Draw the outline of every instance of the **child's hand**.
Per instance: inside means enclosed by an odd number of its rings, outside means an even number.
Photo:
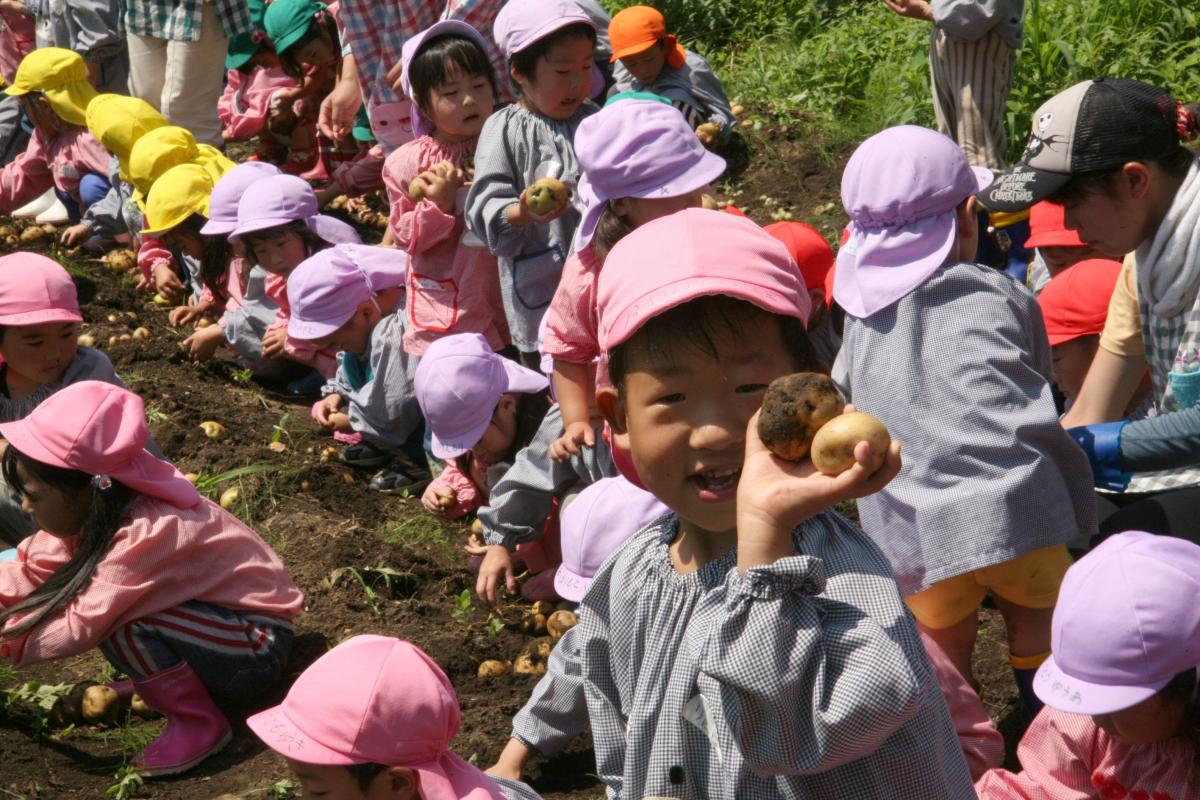
[[[153,282],[156,290],[163,298],[176,303],[183,299],[185,287],[176,273],[172,264],[166,261],[158,261],[153,268]]]
[[[431,201],[444,213],[449,214],[454,212],[457,191],[465,181],[465,175],[449,161],[443,161],[434,165],[428,170],[420,174],[416,180],[420,183],[423,194],[423,198]]]
[[[206,314],[212,309],[212,304],[208,302],[202,302],[196,304],[177,307],[171,310],[168,315],[168,321],[174,327],[181,327],[185,325],[193,323]]]
[[[224,342],[224,336],[219,325],[213,325],[198,330],[182,342],[187,349],[189,358],[194,361],[201,362],[211,359],[220,345]]]
[[[63,246],[70,247],[80,245],[88,240],[92,235],[92,229],[85,223],[79,223],[69,227],[63,231],[60,237],[60,242]]]
[[[529,186],[520,195],[519,202],[510,206],[507,212],[509,220],[512,224],[520,226],[531,224],[548,224],[559,217],[572,207],[569,202],[554,210],[542,215],[535,214],[528,204]]]
[[[930,3],[925,0],[884,0],[885,4],[894,12],[899,15],[903,16],[927,21],[932,20],[932,11]]]
[[[313,407],[313,417],[320,426],[327,429],[333,429],[332,416],[339,412],[343,402],[343,398],[340,394],[334,393],[326,396]]]
[[[354,433],[350,418],[347,413],[341,412],[336,412],[329,415],[329,420],[332,430],[344,433]]]
[[[458,502],[455,490],[449,486],[438,486],[434,484],[430,484],[422,495],[421,502],[427,512],[437,515],[443,515]]]
[[[531,754],[531,750],[526,745],[516,738],[510,738],[495,764],[485,770],[487,773],[520,782],[522,772]]]
[[[588,447],[595,447],[595,431],[588,422],[572,422],[566,429],[563,435],[550,444],[549,453],[552,458],[557,461],[566,461],[573,455],[580,455],[582,450],[581,445]]]
[[[856,464],[836,477],[820,473],[807,458],[797,462],[784,461],[771,453],[760,440],[757,432],[758,412],[749,421],[746,439],[745,458],[737,494],[738,568],[743,572],[754,566],[771,563],[794,552],[791,533],[797,524],[843,500],[862,497],[879,491],[897,475],[901,466],[899,442],[893,440],[883,463],[873,462],[867,442],[859,442],[855,449]],[[846,406],[847,413],[853,410],[853,406]]]
[[[263,341],[262,354],[264,358],[279,358],[285,356],[284,346],[287,336],[285,328],[280,328],[267,332],[263,337]]]
[[[477,596],[482,600],[493,605],[497,603],[500,584],[502,580],[505,587],[510,594],[515,595],[519,592],[519,586],[515,578],[513,562],[510,553],[503,545],[489,545],[478,573],[476,589]]]

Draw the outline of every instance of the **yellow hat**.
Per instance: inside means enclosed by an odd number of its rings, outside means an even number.
[[[132,145],[129,158],[129,175],[135,190],[134,200],[144,208],[144,199],[150,188],[162,174],[171,168],[182,164],[193,163],[205,169],[214,184],[235,164],[220,153],[217,149],[205,144],[197,144],[192,134],[184,128],[168,125],[147,132]]]
[[[86,126],[86,110],[90,102],[98,93],[88,80],[87,68],[82,57],[78,53],[62,48],[47,47],[35,50],[24,58],[18,67],[13,84],[4,90],[7,95],[19,96],[34,92],[42,93],[58,116],[73,125]]]
[[[120,163],[120,178],[128,183],[132,183],[129,173],[129,159],[134,143],[149,131],[169,125],[168,120],[150,105],[141,99],[117,94],[99,94],[89,103],[86,113],[87,126],[94,137],[111,153],[117,157]]]
[[[146,228],[141,231],[141,236],[160,236],[196,214],[207,216],[209,208],[209,200],[214,184],[208,172],[199,164],[187,163],[170,168],[155,180],[147,196],[145,206]]]

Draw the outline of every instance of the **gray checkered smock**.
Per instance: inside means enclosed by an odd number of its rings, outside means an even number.
[[[1050,387],[1050,350],[1041,313],[1033,294],[1004,275],[984,266],[962,263],[945,266],[915,291],[865,320],[847,316],[841,349],[832,376],[858,410],[878,416],[904,448],[902,472],[882,491],[857,501],[862,526],[887,555],[903,593],[907,596],[948,578],[1011,560],[1029,552],[1095,533],[1096,523],[1091,471],[1086,456],[1059,425]]]
[[[865,534],[838,514],[828,511],[805,521],[793,531],[796,555],[738,574],[733,551],[687,575],[674,571],[668,549],[679,528],[675,514],[664,516],[633,537],[603,565],[582,603],[571,656],[581,667],[597,760],[597,773],[613,797],[699,799],[813,798],[823,800],[968,800],[976,797],[948,711],[913,622],[901,600],[885,558]]]
[[[588,715],[580,665],[573,657],[577,652],[574,643],[577,627],[567,631],[553,649],[548,662],[548,670],[535,687],[529,699],[513,719],[512,736],[544,757],[555,755],[588,728]]]

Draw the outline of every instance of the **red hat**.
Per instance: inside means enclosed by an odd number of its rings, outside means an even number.
[[[1039,296],[1038,301],[1042,311],[1050,344],[1054,346],[1083,336],[1100,334],[1104,328],[1110,300],[1122,266],[1121,262],[1105,259],[1089,259],[1074,264],[1055,276],[1047,285]]]
[[[765,231],[784,244],[790,254],[799,267],[807,288],[811,289],[818,288],[824,289],[827,275],[831,272],[834,264],[834,253],[829,244],[817,230],[806,223],[789,221],[771,223],[764,227]]]
[[[1030,234],[1025,243],[1026,248],[1061,246],[1085,246],[1076,231],[1065,228],[1065,210],[1063,206],[1047,201],[1041,201],[1031,207],[1029,220]]]

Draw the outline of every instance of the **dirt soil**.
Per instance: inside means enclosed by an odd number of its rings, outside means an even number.
[[[411,639],[432,655],[454,682],[462,707],[462,726],[453,748],[482,767],[492,763],[507,739],[510,719],[526,699],[537,678],[511,675],[487,680],[477,678],[478,663],[488,658],[511,659],[534,640],[518,626],[524,609],[510,605],[497,611],[503,627],[473,597],[473,580],[460,549],[467,536],[466,524],[440,522],[421,512],[416,500],[380,495],[367,488],[368,473],[349,470],[323,452],[334,443],[309,420],[308,404],[292,401],[255,384],[229,359],[196,366],[183,357],[178,346],[185,334],[168,326],[165,312],[134,291],[132,273],[109,271],[98,261],[67,254],[44,240],[18,246],[44,250],[67,265],[78,280],[87,332],[110,357],[127,383],[145,398],[153,435],[163,451],[215,497],[236,485],[241,495],[234,511],[253,524],[278,551],[307,597],[306,612],[297,620],[297,638],[286,684],[329,647],[352,635],[371,632]],[[133,718],[116,727],[81,727],[58,733],[42,725],[43,717],[31,703],[15,698],[0,713],[0,794],[7,798],[103,799],[122,766],[162,725]],[[757,117],[744,129],[746,142],[732,155],[735,177],[720,186],[722,195],[764,223],[785,214],[814,223],[833,240],[843,224],[838,191],[843,154],[825,155],[798,129]],[[246,714],[279,701],[284,688],[245,707],[228,709],[237,729],[232,745],[185,776],[132,787],[128,797],[195,799],[288,797],[286,764],[259,744],[242,723]],[[595,778],[590,740],[586,736],[549,761],[534,760],[526,777],[547,799],[600,798],[604,792]],[[993,612],[985,612],[977,669],[986,706],[1004,729],[1015,726],[1014,690],[1004,653],[1003,631]],[[67,683],[104,676],[107,665],[97,652],[0,676],[0,706],[22,682]],[[221,439],[207,439],[198,423],[216,419],[226,428]],[[120,340],[140,325],[150,330],[149,339]],[[1008,730],[1005,736],[1013,746],[1018,731]],[[239,478],[228,471],[249,467]],[[0,243],[0,253],[18,248]]]

